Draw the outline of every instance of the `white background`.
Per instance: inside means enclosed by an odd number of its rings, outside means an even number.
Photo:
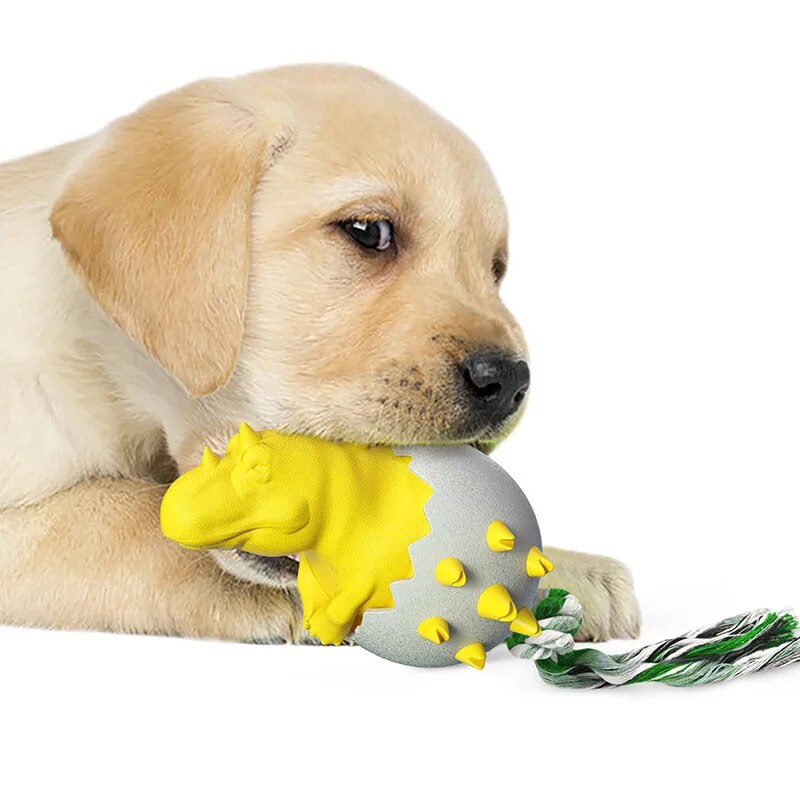
[[[534,391],[526,420],[497,456],[530,494],[547,542],[615,555],[632,566],[644,614],[643,641],[652,641],[754,606],[800,604],[798,521],[800,212],[800,17],[795,4],[721,2],[617,3],[428,2],[340,3],[71,3],[19,3],[2,9],[0,160],[9,159],[92,131],[152,96],[193,79],[300,61],[346,61],[371,66],[410,88],[468,132],[485,151],[507,196],[513,228],[511,269],[504,292],[531,339]],[[646,685],[612,692],[572,693],[543,686],[530,666],[495,650],[485,670],[414,671],[352,649],[268,648],[220,643],[0,629],[0,797],[243,796],[475,796],[484,791],[535,798],[561,796],[573,789],[617,796],[769,793],[794,781],[800,667],[697,691]]]

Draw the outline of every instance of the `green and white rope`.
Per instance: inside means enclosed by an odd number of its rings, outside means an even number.
[[[788,612],[775,612],[764,609],[732,617],[715,624],[692,630],[679,637],[662,641],[624,654],[610,655],[594,649],[574,649],[574,638],[583,620],[582,609],[577,599],[563,589],[539,590],[531,609],[543,630],[538,636],[530,637],[514,633],[506,641],[511,653],[521,658],[533,660],[542,678],[549,684],[571,688],[605,688],[645,682],[659,682],[674,686],[691,686],[719,682],[760,671],[800,662],[800,633],[797,619]]]

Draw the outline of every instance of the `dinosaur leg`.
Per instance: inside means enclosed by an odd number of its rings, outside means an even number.
[[[311,615],[309,622],[310,632],[319,639],[322,644],[340,644],[351,631],[354,621],[358,613],[374,592],[374,586],[367,582],[359,582],[348,586],[336,594],[325,604]]]

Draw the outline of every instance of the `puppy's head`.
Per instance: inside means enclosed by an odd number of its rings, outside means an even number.
[[[51,216],[52,226],[78,276],[99,305],[196,399],[204,420],[193,447],[216,425],[226,432],[239,421],[343,439],[370,442],[494,442],[510,429],[520,412],[529,381],[522,335],[497,293],[507,260],[505,208],[491,173],[473,143],[419,101],[371,72],[346,67],[294,67],[228,80],[203,82],[163,97],[110,127],[68,180]]]
[[[479,152],[464,136],[416,100],[385,81],[361,72],[331,73],[307,71],[292,148],[262,179],[254,201],[252,271],[240,370],[247,383],[280,407],[279,417],[288,427],[340,438],[374,442],[490,441],[502,435],[520,409],[529,381],[521,332],[499,298],[498,285],[505,270],[507,225],[503,203],[492,176]]]

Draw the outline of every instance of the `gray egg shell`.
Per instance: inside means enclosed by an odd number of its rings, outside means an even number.
[[[411,455],[410,469],[435,490],[424,509],[431,527],[430,533],[408,547],[415,574],[409,580],[393,582],[391,589],[395,604],[392,609],[373,609],[366,612],[354,638],[358,645],[386,659],[413,666],[436,667],[456,664],[455,653],[472,642],[482,642],[487,652],[509,636],[509,623],[480,618],[476,610],[478,598],[484,589],[496,582],[506,587],[518,608],[530,607],[539,581],[526,575],[526,559],[531,546],[541,547],[540,531],[533,510],[523,492],[510,476],[489,457],[468,446],[394,447],[396,455]],[[463,587],[444,586],[437,582],[434,573],[437,564],[445,557],[455,557],[463,563],[467,579]],[[487,544],[486,529],[493,520],[501,520],[515,535],[515,545],[511,551],[493,552]],[[443,617],[450,625],[450,640],[438,645],[421,637],[417,632],[418,623],[429,617]]]

